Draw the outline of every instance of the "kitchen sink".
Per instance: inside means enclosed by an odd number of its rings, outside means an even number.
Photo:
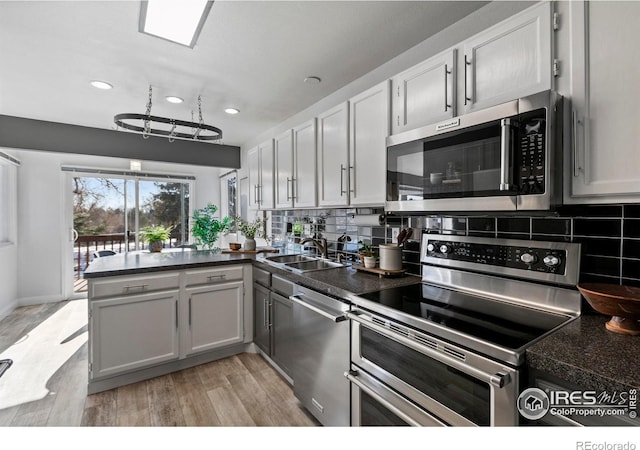
[[[308,261],[294,262],[285,264],[285,266],[296,272],[304,272],[336,268],[345,267],[345,265],[340,263],[335,262],[321,259],[315,259]]]
[[[315,258],[299,254],[293,254],[289,255],[285,255],[271,256],[265,258],[268,262],[283,263],[281,264],[289,263],[293,263],[316,260]]]
[[[269,256],[264,258],[264,262],[285,269],[299,273],[345,267],[347,266],[344,264],[316,257],[299,254],[287,255]]]

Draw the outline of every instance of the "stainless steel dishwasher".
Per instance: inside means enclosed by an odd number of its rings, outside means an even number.
[[[312,290],[295,285],[294,294],[290,298],[293,302],[293,333],[295,345],[295,355],[293,367],[294,394],[311,414],[324,426],[350,426],[350,384],[344,376],[350,365],[349,323],[345,315],[349,306],[345,303]]]

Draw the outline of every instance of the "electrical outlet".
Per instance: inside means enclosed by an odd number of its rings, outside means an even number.
[[[397,242],[397,238],[400,231],[400,228],[396,227],[392,227],[392,242]]]

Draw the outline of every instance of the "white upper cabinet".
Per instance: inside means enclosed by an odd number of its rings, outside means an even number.
[[[354,97],[349,100],[349,125],[350,135],[349,158],[350,164],[349,185],[350,205],[380,205],[384,203],[386,191],[386,138],[389,134],[390,124],[390,101],[389,82],[386,81]]]
[[[291,208],[293,204],[293,130],[288,130],[274,139],[274,167],[275,189],[275,208]]]
[[[640,15],[640,2],[580,2],[570,2],[570,38],[571,47],[567,47],[571,61],[571,93],[570,148],[566,148],[565,203],[640,202],[640,151],[638,147],[638,127],[640,123],[640,110],[636,102],[640,95],[640,47],[637,43],[640,37],[636,21]]]
[[[435,56],[399,74],[391,79],[393,100],[392,129],[393,134],[431,124],[455,116],[456,112],[455,97],[455,84],[456,76],[455,72],[456,50],[454,49]]]
[[[248,151],[247,156],[248,160],[250,189],[249,190],[249,209],[274,209],[274,154],[273,139],[271,139]]]
[[[318,206],[345,206],[349,204],[349,164],[348,160],[349,144],[349,123],[348,116],[349,112],[348,103],[345,102],[318,116],[318,148],[317,152],[318,190]]]
[[[480,33],[464,42],[460,72],[463,90],[458,94],[465,112],[476,110],[552,88],[552,52],[551,5],[548,1],[530,8]]]
[[[294,159],[293,170],[293,179],[291,183],[291,192],[294,207],[307,208],[317,206],[316,191],[316,119],[314,118],[293,129],[292,132]]]
[[[395,134],[439,122],[458,115],[498,104],[552,88],[552,53],[551,2],[546,2],[533,6],[437,55],[393,77],[391,89],[392,103],[391,133]]]
[[[281,134],[274,139],[274,168],[275,190],[275,208],[280,209],[316,207],[316,121],[313,119]]]

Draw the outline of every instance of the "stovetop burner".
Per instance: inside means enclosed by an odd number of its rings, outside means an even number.
[[[545,335],[579,316],[581,300],[576,287],[579,271],[579,244],[429,234],[423,233],[421,245],[422,283],[352,296],[351,301],[357,306],[463,347],[509,364],[518,365],[523,363],[526,348]]]
[[[508,349],[517,350],[542,336],[567,320],[567,316],[492,300],[426,284],[417,284],[387,289],[358,296],[364,299],[422,319],[430,322]]]

